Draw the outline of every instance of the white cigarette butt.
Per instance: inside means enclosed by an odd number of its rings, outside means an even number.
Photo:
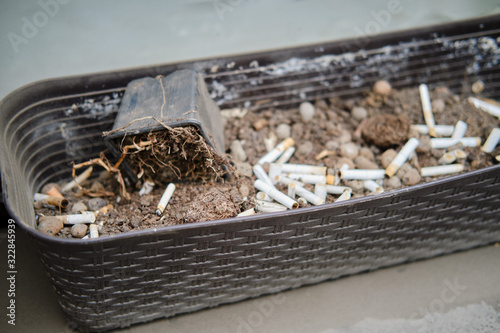
[[[296,188],[296,194],[306,199],[306,200],[314,205],[320,205],[325,203],[325,200],[324,200],[313,193],[307,190],[304,187],[298,186]]]
[[[460,120],[456,123],[456,125],[451,137],[453,139],[459,139],[463,138],[466,132],[467,128],[467,124],[464,122]]]
[[[288,162],[293,155],[295,151],[295,147],[289,147],[289,148],[285,150],[285,152],[274,162],[278,164],[283,164]]]
[[[346,201],[346,200],[350,199],[351,195],[351,192],[350,191],[346,191],[342,193],[335,201],[336,202]]]
[[[170,183],[165,190],[158,204],[156,212],[157,215],[160,216],[162,215],[170,200],[176,188],[175,184],[171,183]]]
[[[463,159],[467,157],[467,153],[464,150],[460,149],[456,149],[450,152],[451,153],[457,158],[455,159]]]
[[[481,143],[481,138],[477,137],[464,137],[460,139],[444,138],[432,138],[431,141],[431,147],[434,149],[442,149],[450,147],[456,144],[460,143],[465,147],[476,147],[480,145]]]
[[[368,191],[373,192],[379,194],[384,192],[384,190],[379,184],[372,180],[365,180],[363,183],[365,189],[370,190]]]
[[[99,237],[98,226],[95,224],[90,224],[89,228],[90,238],[97,238]]]
[[[386,171],[387,170],[381,169],[349,169],[345,170],[340,170],[340,177],[341,179],[350,180],[365,180],[384,179]]]
[[[456,156],[454,153],[450,152],[447,153],[443,154],[439,160],[438,159],[438,164],[443,165],[450,164],[456,161]]]
[[[326,185],[327,193],[334,194],[341,194],[346,191],[351,191],[352,193],[352,188],[346,186]]]
[[[307,205],[307,200],[304,198],[303,197],[299,197],[297,200],[300,205],[300,207],[303,207]]]
[[[73,224],[88,223],[92,223],[96,221],[96,218],[94,213],[90,214],[78,214],[66,215],[66,217],[64,223],[67,224]]]
[[[260,191],[256,194],[256,198],[259,200],[271,202],[274,200],[265,193],[261,191]]]
[[[274,186],[274,184],[271,180],[262,166],[263,165],[257,164],[253,166],[253,171],[257,178],[272,186]]]
[[[288,208],[285,206],[278,203],[271,202],[261,201],[256,200],[256,205],[255,209],[261,212],[271,212],[286,211]]]
[[[276,176],[280,175],[282,171],[282,164],[272,163],[271,163],[269,167],[269,177],[273,185],[274,184],[276,183],[275,177],[276,179]]]
[[[451,164],[449,165],[427,167],[425,167],[421,168],[421,176],[424,177],[443,175],[455,173],[462,172],[464,169],[463,165],[459,164]]]
[[[454,126],[452,125],[435,125],[434,128],[437,135],[447,137],[452,135],[454,130]],[[416,124],[409,126],[413,129],[414,129],[421,134],[429,134],[429,129],[427,125],[421,124]]]
[[[307,184],[315,184],[319,183],[326,184],[327,180],[326,176],[318,175],[305,174],[291,173],[286,173],[285,176],[291,179],[295,179]]]
[[[494,128],[491,132],[486,141],[481,149],[485,152],[487,153],[491,153],[495,149],[497,145],[500,140],[500,128]]]
[[[435,124],[432,111],[428,88],[426,84],[421,84],[419,87],[424,119],[427,126],[428,127],[429,135],[435,137],[437,136],[435,129]]]
[[[476,107],[496,117],[500,118],[500,107],[494,105],[481,100],[473,97],[469,97],[468,101]]]
[[[385,172],[391,178],[398,170],[408,159],[413,153],[419,144],[419,140],[415,138],[411,138],[403,147],[386,169]]]
[[[271,163],[277,160],[284,152],[286,150],[291,147],[295,144],[294,140],[291,138],[287,138],[266,154],[259,160],[257,164],[263,165],[265,162]]]
[[[323,166],[319,166],[298,164],[283,164],[282,167],[282,173],[292,173],[301,174],[322,175],[326,175],[327,173],[327,167]]]
[[[155,185],[155,183],[151,181],[145,181],[142,187],[139,192],[139,196],[150,194],[153,189]]]
[[[75,187],[77,183],[79,184],[90,177],[91,173],[92,175],[93,167],[91,166],[88,168],[79,175],[73,180],[66,184],[61,190],[62,192],[66,192],[70,190]]]
[[[314,193],[314,194],[320,198],[325,202],[327,197],[327,185],[325,184],[315,184]]]
[[[254,185],[258,190],[262,191],[267,194],[276,201],[291,209],[295,209],[298,208],[298,203],[293,199],[284,194],[276,189],[274,186],[270,185],[259,179],[257,179],[254,184]]]
[[[292,198],[293,199],[295,198],[296,192],[296,185],[295,183],[291,183],[289,184],[288,185],[288,196]]]
[[[254,208],[253,208],[246,210],[238,214],[237,216],[241,217],[244,216],[250,216],[255,214],[256,213]]]

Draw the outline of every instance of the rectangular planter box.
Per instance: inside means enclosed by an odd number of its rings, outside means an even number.
[[[215,306],[348,275],[488,244],[500,240],[500,165],[374,196],[285,212],[159,228],[87,240],[62,239],[41,234],[34,229],[33,194],[45,183],[71,177],[69,163],[84,161],[97,156],[105,147],[101,133],[111,128],[125,87],[132,80],[146,76],[166,75],[178,69],[194,68],[203,73],[212,96],[222,108],[244,106],[255,112],[268,107],[295,107],[302,101],[335,96],[347,98],[368,92],[376,79],[385,78],[397,88],[413,87],[426,82],[431,88],[443,84],[457,93],[468,92],[472,82],[481,79],[486,87],[483,96],[500,99],[500,16],[480,19],[356,40],[343,41],[270,52],[156,66],[37,82],[14,91],[0,102],[1,168],[4,200],[9,211],[35,244],[68,319],[84,331],[102,331]]]

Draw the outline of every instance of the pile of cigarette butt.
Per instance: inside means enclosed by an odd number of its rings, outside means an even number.
[[[377,169],[350,169],[349,164],[344,164],[337,170],[323,166],[292,164],[287,163],[295,151],[294,141],[291,137],[284,140],[265,155],[253,167],[253,171],[257,179],[254,184],[258,192],[255,200],[256,206],[237,215],[244,216],[252,215],[257,212],[275,212],[298,208],[307,204],[320,205],[325,203],[328,194],[338,196],[334,202],[349,200],[354,189],[342,183],[354,180],[362,181],[364,189],[374,194],[384,193],[383,180],[394,176],[406,162],[412,158],[421,142],[416,138],[412,136],[397,153],[394,149],[387,150],[382,157],[383,168]],[[411,125],[411,129],[418,134],[427,134],[431,136],[430,143],[430,149],[443,149],[447,150],[438,161],[439,165],[412,169],[406,173],[406,177],[413,178],[405,183],[414,184],[419,183],[422,177],[432,177],[452,174],[464,171],[463,161],[467,158],[467,153],[458,147],[481,147],[481,137],[464,137],[468,125],[462,121],[458,121],[455,126],[435,124],[427,85],[421,83],[419,90],[425,124]],[[469,102],[477,108],[500,118],[500,107],[470,96]],[[481,148],[484,153],[492,153],[500,140],[500,128],[494,128]],[[319,160],[327,151],[319,153],[316,159]],[[305,187],[314,186],[314,190],[309,190]],[[286,187],[282,192],[277,187]],[[495,157],[500,162],[500,155]]]

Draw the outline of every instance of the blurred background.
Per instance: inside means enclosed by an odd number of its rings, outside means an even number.
[[[337,0],[217,0],[121,1],[36,0],[14,1],[0,0],[0,98],[23,85],[46,78],[73,75],[274,49],[363,36],[450,22],[500,13],[500,1],[490,0],[475,1],[457,0],[432,1],[390,0],[367,0],[352,2]],[[278,297],[270,296],[133,327],[123,332],[330,332],[349,332],[454,331],[459,327],[482,332],[500,330],[500,248],[492,246],[355,276],[283,293]],[[52,289],[39,260],[28,239],[19,231],[17,235],[17,253],[18,275],[16,300],[18,305],[17,326],[6,326],[5,315],[0,322],[0,332],[73,332],[66,324]],[[6,271],[6,213],[0,205],[1,223],[0,242],[2,271]],[[6,298],[3,283],[0,294],[2,309]],[[444,302],[441,295],[446,295],[450,302]]]

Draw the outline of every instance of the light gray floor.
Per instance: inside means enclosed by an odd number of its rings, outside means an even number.
[[[322,1],[278,0],[274,1],[254,0],[179,0],[142,2],[126,0],[90,1],[62,0],[55,7],[54,0],[0,1],[0,98],[21,86],[40,79],[214,56],[280,48],[396,30],[487,15],[500,12],[500,1],[399,1],[400,12],[389,12],[394,0],[348,2],[341,0]],[[491,246],[484,248],[346,278],[279,294],[133,327],[124,332],[307,332],[330,333],[342,328],[341,332],[364,332],[366,327],[385,331],[402,327],[414,330],[425,329],[443,331],[435,323],[450,323],[451,318],[474,319],[494,330],[500,308],[500,248]],[[25,332],[72,332],[65,324],[54,294],[37,256],[23,236],[19,234],[17,246],[18,271],[17,294],[18,314],[16,327],[7,327],[3,312],[0,324],[0,331]],[[1,268],[5,272],[6,234],[4,227],[0,232]],[[6,300],[3,281],[0,300],[3,309]],[[51,3],[46,14],[42,3]],[[478,331],[489,331],[478,326]]]

